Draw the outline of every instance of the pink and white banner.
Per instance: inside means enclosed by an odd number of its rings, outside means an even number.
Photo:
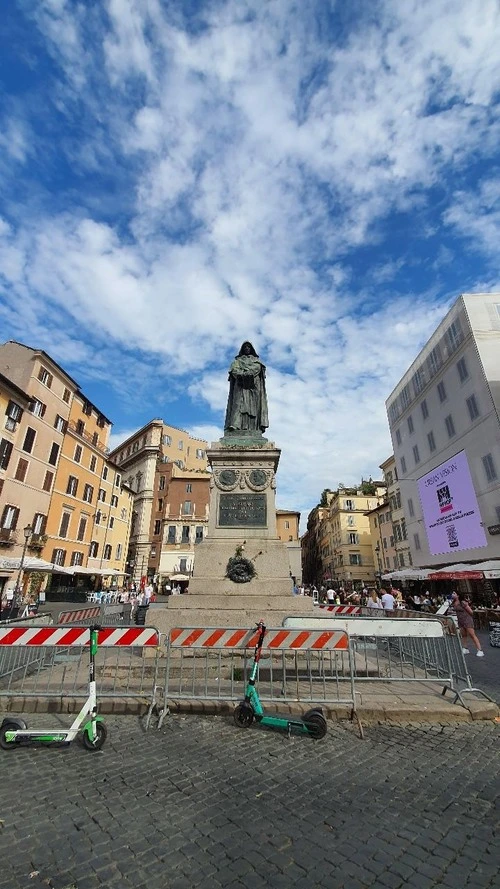
[[[431,554],[454,554],[460,551],[487,546],[486,537],[465,451],[461,451],[453,457],[439,465],[429,473],[418,479],[418,488],[429,546]]]

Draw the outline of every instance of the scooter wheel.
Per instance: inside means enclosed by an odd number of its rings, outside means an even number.
[[[310,710],[303,716],[303,721],[310,736],[315,739],[321,739],[326,735],[327,729],[327,722],[320,710]]]
[[[14,723],[4,722],[0,729],[0,747],[5,750],[10,750],[16,747],[18,742],[14,741],[7,741],[6,736],[6,732],[19,730],[22,727],[18,724]]]
[[[107,737],[107,730],[106,725],[102,722],[96,722],[96,737],[94,741],[92,741],[85,730],[82,737],[83,744],[86,749],[90,751],[96,751],[102,749]]]
[[[242,703],[235,708],[233,716],[235,724],[240,727],[244,727],[245,728],[250,727],[254,719],[254,713],[251,707],[247,703]]]

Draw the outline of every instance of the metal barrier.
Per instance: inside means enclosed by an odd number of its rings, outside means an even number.
[[[14,672],[28,667],[33,662],[37,660],[37,656],[33,649],[25,648],[16,648],[0,646],[0,684],[4,678],[9,676]],[[19,626],[26,627],[38,625],[43,626],[50,626],[53,622],[53,618],[51,614],[43,614],[36,617],[24,618],[20,618],[10,621],[2,621],[0,628],[15,626]]]
[[[476,692],[491,701],[490,697],[480,689],[473,687],[465,663],[461,642],[452,619],[441,616],[427,615],[425,619],[413,617],[404,621],[386,616],[353,616],[312,618],[291,616],[284,619],[283,624],[286,628],[303,629],[320,629],[326,626],[336,629],[342,629],[348,634],[353,654],[354,679],[356,683],[360,681],[408,682],[440,682],[443,696],[449,688],[455,694],[454,703],[458,699],[466,707],[462,694]],[[456,687],[463,682],[464,688]]]
[[[336,704],[350,704],[353,715],[356,711],[350,646],[346,632],[338,629],[297,631],[271,628],[267,630],[259,667],[258,691],[261,701],[279,703],[294,702]],[[168,710],[168,702],[178,700],[233,701],[242,700],[253,660],[253,652],[258,636],[257,631],[232,628],[173,628],[166,639],[167,657],[164,687],[164,704],[159,723],[159,729]],[[337,682],[326,681],[336,676]]]
[[[125,608],[123,604],[111,605],[96,605],[59,612],[57,624],[77,623],[83,626],[90,626],[96,622],[106,626],[123,624],[124,614]]]
[[[89,644],[88,628],[81,626],[12,626],[0,628],[0,659],[4,658],[4,651],[11,659],[0,677],[0,699],[24,696],[64,699],[69,698],[86,698],[88,694],[88,655],[85,650]],[[151,711],[155,704],[160,636],[157,628],[105,627],[99,631],[99,642],[96,660],[96,675],[99,699],[125,699],[138,698],[147,702]],[[143,657],[145,648],[154,649],[154,658]]]

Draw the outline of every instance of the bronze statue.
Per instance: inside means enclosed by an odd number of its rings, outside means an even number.
[[[224,431],[229,433],[240,432],[246,433],[259,432],[264,432],[269,425],[267,400],[265,384],[265,366],[260,360],[252,344],[246,340],[242,345],[229,370],[229,378],[230,384]]]

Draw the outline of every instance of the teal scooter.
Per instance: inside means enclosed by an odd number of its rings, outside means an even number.
[[[271,716],[266,716],[256,688],[259,667],[266,630],[265,624],[261,621],[256,625],[259,633],[254,653],[254,658],[244,700],[237,705],[233,714],[235,723],[238,727],[249,728],[255,720],[259,724],[287,730],[290,735],[293,730],[306,734],[315,739],[323,738],[327,731],[327,723],[320,707],[308,710],[300,720],[287,717]]]
[[[107,733],[106,726],[101,717],[97,715],[96,683],[95,678],[95,658],[98,647],[98,633],[101,628],[93,625],[90,629],[89,691],[89,695],[77,717],[68,729],[36,730],[29,730],[24,720],[16,717],[5,717],[0,727],[0,747],[5,750],[11,750],[17,747],[34,744],[53,745],[67,745],[75,739],[83,724],[82,740],[85,748],[90,751],[96,751],[101,749],[106,741]]]

